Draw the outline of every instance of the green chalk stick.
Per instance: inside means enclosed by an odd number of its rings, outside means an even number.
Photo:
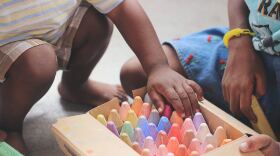
[[[8,144],[5,142],[0,142],[0,156],[24,156]]]

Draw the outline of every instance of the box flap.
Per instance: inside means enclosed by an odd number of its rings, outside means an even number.
[[[114,134],[109,131],[105,126],[100,123],[89,114],[82,114],[84,115],[79,115],[62,119],[53,125],[53,129],[54,133],[59,134],[60,139],[67,143],[69,150],[74,149],[73,151],[79,155],[96,156],[104,156],[108,155],[121,156],[127,155],[132,156],[138,156],[140,155],[118,138],[114,136]]]
[[[221,126],[225,128],[227,132],[228,137],[232,139],[236,139],[242,136],[247,133],[250,134],[258,134],[255,131],[239,121],[214,105],[208,101],[204,99],[203,103],[200,103],[200,107],[201,111],[205,117],[206,119],[210,119],[212,120],[207,120],[209,126],[211,130],[215,130],[218,126]]]

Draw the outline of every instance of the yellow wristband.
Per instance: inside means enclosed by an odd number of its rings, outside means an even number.
[[[228,47],[229,41],[231,39],[234,37],[240,37],[242,35],[247,35],[254,36],[255,34],[256,33],[252,32],[248,29],[235,28],[237,29],[233,29],[227,32],[224,36],[223,41],[225,46]]]

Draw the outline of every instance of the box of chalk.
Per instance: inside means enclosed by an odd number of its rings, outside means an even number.
[[[256,134],[256,132],[217,107],[213,104],[206,100],[199,104],[200,108],[193,116],[186,117],[174,111],[171,106],[166,105],[162,113],[158,112],[151,103],[145,102],[142,97],[147,93],[144,87],[133,91],[134,99],[132,103],[124,102],[120,103],[118,99],[114,99],[91,110],[85,114],[59,119],[52,127],[53,133],[62,151],[68,156],[225,156],[260,156],[264,155],[260,151],[244,154],[239,151],[239,145],[248,137],[244,134]]]

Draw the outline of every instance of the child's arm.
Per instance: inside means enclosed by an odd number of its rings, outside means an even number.
[[[158,107],[161,112],[164,107],[164,102],[162,97],[165,97],[169,103],[171,103],[178,112],[184,112],[185,109],[185,115],[191,115],[191,109],[195,109],[197,106],[197,100],[195,92],[200,100],[202,97],[202,91],[198,85],[186,79],[170,68],[168,64],[167,60],[160,43],[155,32],[151,23],[148,18],[139,4],[137,0],[125,0],[124,2],[114,9],[109,13],[108,12],[108,17],[112,20],[119,30],[128,44],[135,53],[139,59],[148,77],[147,87],[149,94]]]
[[[265,77],[263,65],[261,59],[257,55],[253,47],[252,42],[252,38],[249,36],[242,36],[240,37],[231,39],[229,43],[229,55],[226,68],[224,74],[222,81],[223,93],[225,99],[230,105],[230,110],[234,113],[242,113],[248,118],[253,121],[256,121],[256,117],[251,107],[252,95],[254,92],[258,97],[264,95],[265,91]],[[248,17],[249,11],[246,4],[244,0],[228,0],[228,9],[230,29],[239,28],[243,28],[250,29],[248,21]]]
[[[261,150],[264,154],[266,156],[279,156],[280,154],[280,146],[279,142],[274,141],[272,138],[266,135],[254,135],[256,136],[249,137],[245,142],[240,145],[240,150],[245,153],[254,151],[259,150]]]

